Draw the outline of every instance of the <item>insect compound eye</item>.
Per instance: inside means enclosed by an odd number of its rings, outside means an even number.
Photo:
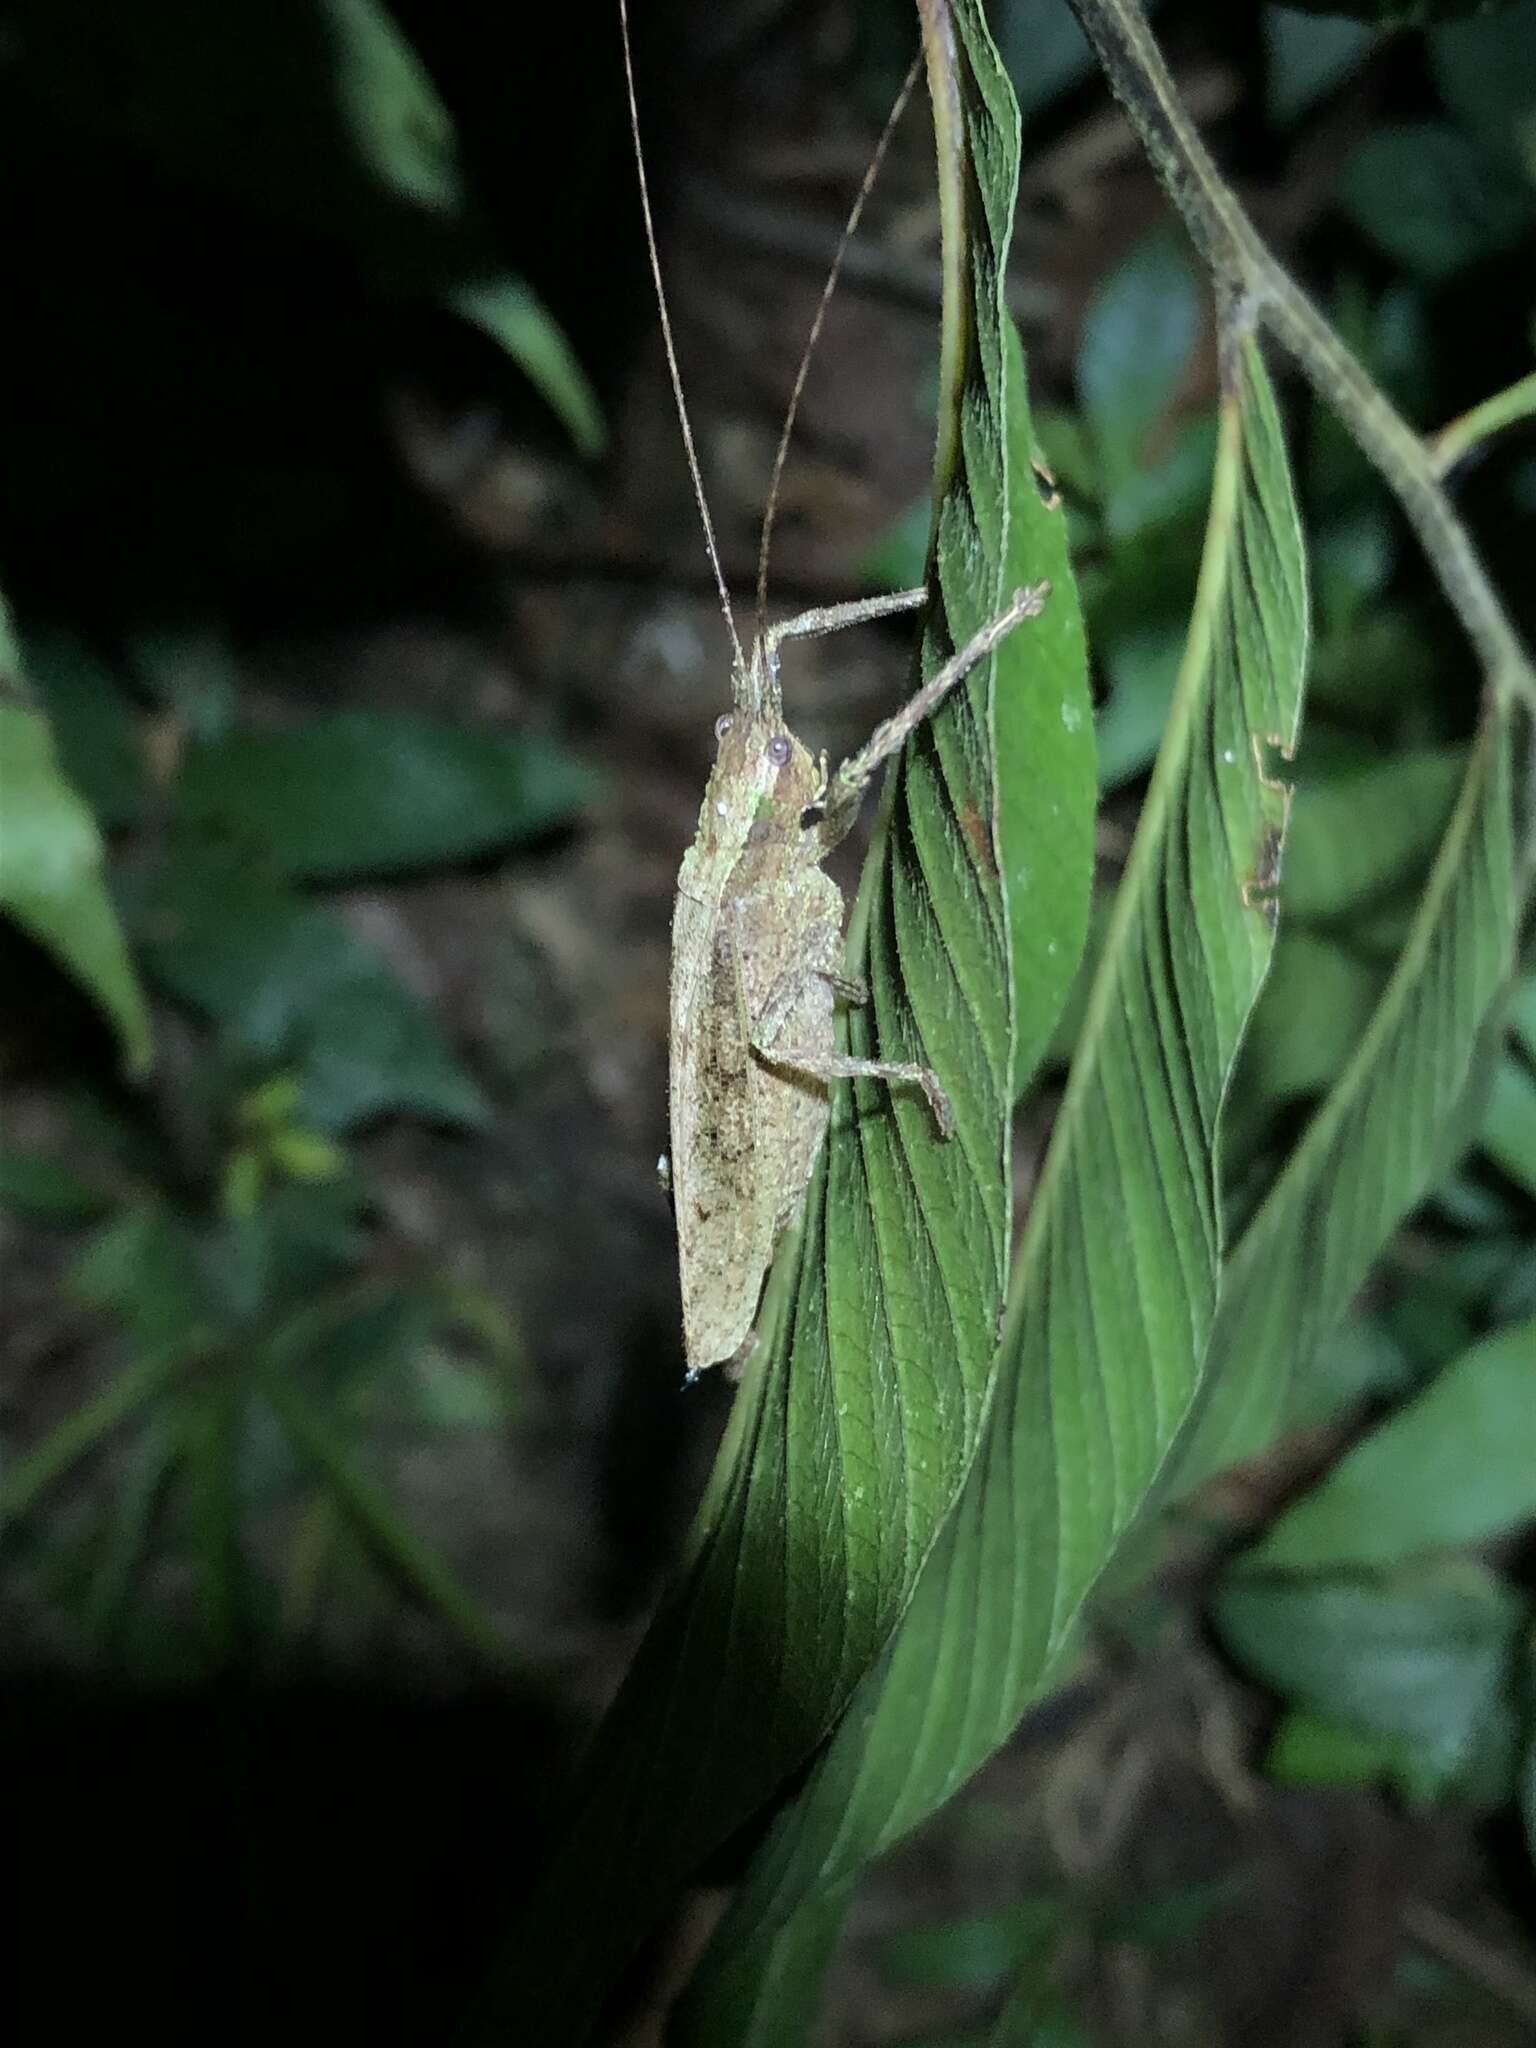
[[[714,730],[717,741],[722,741],[730,731],[734,722],[733,715],[729,712],[721,714],[716,720]]]
[[[792,747],[790,739],[785,735],[779,735],[768,741],[767,753],[770,760],[781,766],[787,763],[791,757]]]

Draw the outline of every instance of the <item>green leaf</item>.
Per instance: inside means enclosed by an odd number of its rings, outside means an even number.
[[[1271,978],[1264,992],[1245,1051],[1236,1095],[1246,1110],[1255,1104],[1269,1107],[1326,1092],[1348,1062],[1371,1015],[1382,986],[1383,975],[1330,940],[1307,931],[1282,929]]]
[[[1330,774],[1308,775],[1304,762],[1296,794],[1285,858],[1281,897],[1287,916],[1315,922],[1359,912],[1399,885],[1421,879],[1446,828],[1465,772],[1466,750],[1455,747],[1403,752],[1372,765]]]
[[[1117,493],[1133,488],[1138,474],[1156,461],[1155,431],[1167,426],[1173,402],[1186,374],[1200,336],[1203,313],[1202,291],[1189,257],[1172,233],[1160,230],[1137,244],[1096,291],[1084,314],[1076,364],[1076,379],[1084,416],[1094,438],[1106,505],[1113,507]]]
[[[1110,693],[1098,719],[1097,732],[1100,781],[1106,793],[1144,772],[1156,757],[1171,706],[1182,657],[1182,631],[1171,621],[1114,637],[1104,649],[1103,662]]]
[[[142,1076],[152,1061],[150,1023],[142,991],[106,886],[102,839],[92,812],[62,774],[48,723],[33,704],[15,667],[0,672],[0,777],[3,781],[4,835],[0,856],[0,910],[15,919],[90,995],[113,1024],[129,1073]],[[11,632],[0,602],[0,624],[7,645]]]
[[[956,42],[933,38],[932,61],[957,70],[955,96],[940,95],[940,159],[949,221],[966,185],[972,244],[946,243],[946,351],[940,424],[937,607],[923,655],[928,670],[997,611],[1006,595],[1048,567],[1059,617],[1035,647],[1029,630],[915,737],[897,767],[850,931],[850,962],[872,993],[846,1026],[854,1053],[931,1062],[955,1104],[956,1138],[938,1142],[924,1103],[875,1087],[836,1091],[831,1132],[798,1239],[787,1244],[679,1586],[660,1614],[596,1743],[553,1869],[493,1992],[485,2026],[552,2044],[583,2038],[606,1985],[677,1886],[820,1742],[894,1626],[977,1442],[1001,1305],[1010,1225],[1006,1167],[1014,1077],[1009,931],[1000,864],[1023,916],[1047,918],[1058,949],[1033,955],[1046,980],[1031,996],[1023,1035],[1043,1045],[1076,971],[1071,931],[1085,921],[1091,852],[1091,743],[1059,507],[1045,511],[1033,480],[1008,479],[1008,454],[1029,441],[1015,349],[998,299],[1017,180],[1017,114],[977,6],[969,0],[952,11]],[[1029,821],[1007,797],[994,835],[994,761],[1029,762],[1035,807],[1060,802],[1059,816]],[[1033,783],[1037,746],[1066,780],[1057,789]],[[1052,849],[1077,847],[1074,871]]]
[[[140,883],[137,917],[147,969],[167,990],[218,1024],[228,1045],[254,1062],[295,1069],[302,1077],[301,1121],[321,1130],[339,1131],[394,1107],[471,1125],[487,1114],[479,1092],[454,1061],[428,1011],[338,918],[292,894],[242,853],[194,835],[176,839],[164,864]]]
[[[89,1306],[110,1314],[128,1330],[142,1351],[169,1349],[193,1326],[211,1321],[212,1304],[199,1257],[197,1239],[189,1223],[158,1199],[146,1199],[124,1208],[86,1246],[70,1271],[69,1286],[72,1296]]]
[[[510,737],[407,714],[355,710],[313,719],[282,731],[241,730],[189,753],[180,785],[182,813],[192,824],[222,829],[263,847],[280,870],[296,880],[331,881],[419,869],[531,840],[572,816],[596,786],[592,774],[559,748],[534,736]]]
[[[1530,1741],[1520,1778],[1519,1795],[1528,1852],[1536,1863],[1536,1735]]]
[[[1376,1568],[1396,1564],[1424,1551],[1480,1543],[1528,1517],[1536,1517],[1536,1324],[1535,1318],[1486,1338],[1444,1369],[1426,1391],[1391,1415],[1342,1458],[1311,1491],[1279,1517],[1250,1557],[1258,1569]]]
[[[1264,37],[1267,63],[1265,101],[1270,120],[1282,125],[1293,121],[1327,95],[1362,62],[1377,41],[1373,28],[1344,20],[1319,20],[1288,7],[1272,6],[1264,10]]]
[[[1060,502],[1043,490],[1033,462],[1026,365],[1016,330],[1006,322],[1002,332],[1008,367],[1005,405],[1010,551],[1034,579],[1048,579],[1052,592],[1045,611],[1026,633],[1016,633],[998,650],[994,671],[994,729],[999,845],[1014,983],[1014,1093],[1021,1096],[1036,1073],[1069,998],[1085,946],[1090,915],[1096,797],[1094,720],[1083,626]]]
[[[1407,271],[1435,283],[1469,265],[1502,252],[1518,240],[1536,211],[1530,191],[1497,155],[1447,123],[1422,122],[1377,129],[1365,137],[1347,162],[1340,188],[1341,203],[1351,220]]]
[[[1513,4],[1516,0],[1292,0],[1292,4],[1312,15],[1342,15],[1381,26],[1419,26],[1435,22],[1452,21],[1479,15],[1492,15]]]
[[[1063,6],[1033,4],[1033,0],[1018,0],[995,11],[994,30],[1000,55],[1027,127],[1030,116],[1094,71],[1092,48],[1069,10]]]
[[[504,274],[459,285],[448,298],[451,309],[498,343],[527,376],[565,426],[578,450],[590,459],[601,455],[607,442],[606,430],[596,397],[559,326],[531,289],[519,280]]]
[[[264,1391],[298,1455],[312,1467],[376,1559],[463,1640],[479,1659],[495,1670],[506,1666],[511,1655],[495,1624],[462,1585],[441,1553],[414,1533],[381,1488],[356,1464],[347,1445],[318,1406],[295,1385],[279,1376],[268,1376]]]
[[[1509,1015],[1510,1030],[1531,1061],[1536,1062],[1536,974],[1531,974],[1521,983],[1511,1000]]]
[[[883,1981],[898,1987],[939,1987],[954,1992],[984,1995],[1020,1964],[1021,1956],[1057,1934],[1064,1916],[1064,1902],[1058,1898],[1019,1899],[1001,1910],[976,1913],[908,1928],[887,1936],[879,1943],[878,1966]]]
[[[133,824],[143,811],[146,771],[137,718],[116,673],[72,633],[43,630],[26,636],[25,673],[35,686],[52,728],[63,768],[106,829]]]
[[[1038,1964],[1027,1966],[988,2037],[988,2048],[1093,2048],[1087,2028]]]
[[[345,124],[361,159],[384,186],[418,205],[434,211],[455,211],[463,196],[451,122],[424,68],[380,0],[320,0],[320,10],[333,42],[336,90]]]
[[[1279,421],[1256,349],[1236,346],[1199,592],[1170,726],[1111,920],[1071,1073],[1011,1280],[994,1400],[979,1453],[891,1648],[857,1693],[803,1788],[774,1822],[712,1944],[688,2007],[685,2041],[733,2040],[742,2017],[785,1978],[805,1916],[817,1921],[866,1861],[938,1807],[1004,1738],[1068,1653],[1082,1602],[1143,1503],[1194,1396],[1215,1304],[1221,1245],[1215,1154],[1219,1107],[1272,950],[1270,919],[1243,898],[1258,848],[1284,824],[1285,796],[1257,772],[1254,739],[1296,732],[1307,637],[1302,555]]]
[[[1536,1195],[1536,1072],[1521,1059],[1512,1055],[1498,1062],[1479,1136],[1480,1148],[1516,1183]]]
[[[1526,1613],[1517,1595],[1490,1574],[1464,1565],[1386,1580],[1334,1576],[1291,1580],[1236,1574],[1215,1602],[1216,1623],[1233,1654],[1276,1692],[1313,1714],[1403,1747],[1400,1770],[1410,1789],[1424,1797],[1443,1792],[1474,1766],[1512,1681],[1513,1654]]]
[[[196,1353],[203,1334],[185,1325],[168,1341],[112,1371],[99,1390],[77,1406],[34,1449],[9,1461],[0,1475],[0,1535],[31,1510],[35,1502],[119,1427],[159,1400]]]
[[[1492,705],[1469,754],[1460,794],[1398,960],[1356,1050],[1227,1261],[1201,1415],[1181,1453],[1178,1483],[1183,1487],[1266,1444],[1286,1418],[1311,1406],[1308,1378],[1323,1340],[1339,1322],[1395,1228],[1444,1170],[1447,1140],[1475,1075],[1483,1034],[1506,989],[1513,951],[1516,903],[1511,813],[1511,738],[1508,713]]]
[[[1313,1786],[1356,1786],[1380,1781],[1397,1782],[1412,1780],[1414,1747],[1399,1736],[1367,1732],[1304,1709],[1294,1709],[1284,1714],[1273,1736],[1264,1762],[1267,1775],[1277,1783]]]
[[[1536,0],[1521,0],[1496,19],[1439,28],[1428,38],[1431,69],[1448,107],[1490,146],[1515,158],[1536,183]]]
[[[95,1221],[110,1204],[103,1190],[42,1153],[0,1147],[0,1206],[37,1220],[57,1224],[74,1224]]]

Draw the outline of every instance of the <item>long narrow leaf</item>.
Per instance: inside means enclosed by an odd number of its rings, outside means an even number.
[[[1036,647],[1023,626],[997,691],[987,665],[916,738],[898,764],[853,922],[849,959],[873,998],[848,1023],[854,1052],[933,1065],[955,1106],[955,1138],[942,1144],[916,1091],[838,1090],[824,1163],[809,1193],[803,1227],[769,1288],[773,1313],[742,1388],[680,1586],[656,1622],[596,1744],[560,1852],[481,2017],[487,2032],[554,2043],[583,2039],[615,1974],[700,1861],[757,1810],[822,1741],[898,1620],[977,1444],[1002,1306],[1010,1224],[1007,1162],[1014,1068],[1010,934],[1000,872],[1033,891],[1047,940],[1031,958],[1030,1058],[1047,1039],[1077,966],[1090,869],[1092,784],[1081,644],[1058,511],[1040,506],[1012,532],[1007,391],[1016,366],[999,299],[1018,171],[1017,113],[976,4],[924,3],[946,225],[945,340],[934,586],[923,664],[929,671],[1024,584],[1050,575],[1057,618]],[[1001,843],[994,794],[994,708],[1011,759],[1029,753],[1034,730],[1056,735],[1044,756],[1062,770],[1043,817]]]
[[[1287,808],[1270,759],[1297,731],[1308,633],[1303,558],[1279,424],[1257,348],[1247,342],[1231,351],[1208,533],[1196,606],[1168,731],[1091,996],[1071,1078],[1015,1272],[994,1407],[978,1459],[889,1653],[858,1693],[802,1792],[772,1828],[710,1950],[688,2006],[684,2038],[702,2044],[765,2028],[768,1999],[805,2011],[805,1988],[784,1983],[808,1917],[826,1934],[827,1901],[873,1855],[940,1805],[1006,1736],[1063,1651],[1084,1598],[1154,1483],[1195,1393],[1215,1313],[1221,1254],[1216,1148],[1222,1098],[1273,948],[1272,908],[1267,901]]]
[[[1308,1368],[1394,1230],[1443,1168],[1446,1134],[1474,1074],[1481,1038],[1511,973],[1517,910],[1511,811],[1511,712],[1491,701],[1468,761],[1461,792],[1399,960],[1352,1059],[1230,1257],[1200,1416],[1180,1457],[1176,1481],[1181,1489],[1266,1443],[1301,1396]]]

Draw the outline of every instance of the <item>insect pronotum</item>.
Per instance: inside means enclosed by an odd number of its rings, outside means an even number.
[[[768,554],[777,490],[807,369],[845,251],[919,68],[914,64],[884,130],[839,243],[800,364],[775,459],[759,549],[756,628],[749,654],[741,644],[711,522],[682,385],[662,277],[640,138],[626,0],[619,0],[625,72],[645,231],[670,377],[704,537],[732,647],[731,708],[716,721],[717,757],[706,788],[697,833],[681,864],[674,912],[670,1008],[670,1184],[675,1207],[688,1378],[748,1354],[764,1280],[777,1241],[804,1196],[828,1127],[830,1082],[861,1076],[922,1090],[941,1134],[950,1132],[951,1109],[940,1079],[927,1066],[849,1057],[836,1046],[835,1004],[867,1001],[867,990],[843,972],[845,904],[821,863],[854,824],[864,791],[877,770],[1020,621],[1040,613],[1049,586],[1025,587],[832,774],[784,725],[779,670],[782,643],[915,609],[928,601],[924,588],[817,608],[769,627],[765,621]]]

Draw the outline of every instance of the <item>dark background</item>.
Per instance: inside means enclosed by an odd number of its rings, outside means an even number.
[[[84,1640],[34,1552],[7,1566],[0,1654],[17,2041],[128,2026],[167,2038],[443,2039],[541,1855],[561,1773],[618,1678],[675,1547],[729,1398],[721,1386],[682,1398],[669,1218],[650,1171],[663,1139],[668,893],[710,756],[725,656],[666,387],[640,227],[612,0],[539,7],[400,1],[395,10],[455,124],[466,204],[424,209],[360,159],[331,40],[313,0],[15,0],[0,9],[0,215],[7,369],[0,379],[0,581],[26,636],[64,628],[119,666],[151,635],[212,636],[256,716],[281,722],[339,706],[384,705],[547,734],[604,777],[588,812],[515,851],[344,893],[344,912],[435,1008],[494,1112],[479,1133],[388,1117],[347,1138],[371,1191],[364,1261],[446,1260],[505,1305],[519,1332],[518,1392],[508,1419],[446,1439],[372,1445],[402,1502],[503,1631],[509,1659],[489,1672],[417,1600],[379,1594],[289,1640],[263,1603],[212,1651],[174,1542],[138,1586],[135,1622],[109,1655]],[[746,596],[768,460],[826,260],[914,35],[907,8],[874,0],[636,1],[642,119],[684,367],[730,583]],[[1234,2040],[1341,2041],[1384,1968],[1380,1927],[1410,1864],[1496,1930],[1530,1892],[1505,1834],[1294,1794],[1234,1816],[1187,1761],[1191,1698],[1226,1684],[1239,1728],[1263,1711],[1184,1629],[1136,1669],[1144,1720],[1168,1733],[1138,1855],[1241,1839],[1263,1874],[1262,1949],[1211,1960]],[[922,223],[932,157],[920,111],[907,122],[871,212],[874,271],[851,266],[813,375],[781,514],[775,589],[786,602],[853,595],[871,553],[924,493],[937,269]],[[1158,28],[1214,145],[1268,234],[1321,295],[1385,293],[1405,270],[1337,199],[1351,151],[1383,124],[1437,112],[1436,88],[1413,38],[1378,50],[1302,119],[1267,111],[1263,9],[1168,1]],[[1163,208],[1096,79],[1085,76],[1030,113],[1015,288],[1038,401],[1065,408],[1084,306]],[[1510,243],[1410,284],[1426,346],[1399,367],[1416,419],[1443,420],[1528,369],[1530,223]],[[5,1422],[32,1444],[113,1371],[113,1313],[58,1307],[73,1241],[20,1224],[7,1235]],[[16,1128],[72,1151],[80,1090],[124,1107],[104,1028],[36,948],[6,935],[4,1067]],[[610,427],[606,453],[587,462],[514,363],[443,305],[454,284],[502,264],[533,285],[564,332]],[[799,657],[789,688],[816,745],[857,741],[902,687],[899,634]],[[1457,490],[1530,626],[1530,527],[1510,518],[1528,456],[1518,447],[1472,466]],[[1099,1695],[1054,1711],[994,1769],[979,1808],[1028,1833],[1035,1758],[1105,1737]],[[963,1820],[887,1872],[867,1924],[953,1904],[968,1858]],[[838,2039],[894,2040],[914,2012],[855,1955],[845,1964]],[[109,1449],[42,1509],[63,1537],[124,1479]],[[172,1017],[151,1115],[174,1122],[201,1043]],[[1423,714],[1436,737],[1466,732],[1475,700],[1459,654]],[[998,34],[1025,81],[1045,8],[1001,6]],[[1215,362],[1202,345],[1177,409],[1209,404]],[[1425,644],[1454,645],[1437,608],[1425,603]],[[1406,559],[1392,588],[1418,602],[1423,571]]]

